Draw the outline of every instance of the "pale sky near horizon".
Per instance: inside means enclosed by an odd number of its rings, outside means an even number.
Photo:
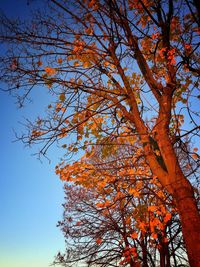
[[[48,102],[48,98],[43,87],[38,92],[33,95],[33,100],[37,98],[37,101],[29,104],[23,109],[17,109],[14,98],[4,92],[0,92],[0,120],[1,124],[0,139],[1,157],[0,164],[1,168],[0,183],[0,212],[1,216],[0,223],[0,267],[48,267],[53,261],[54,257],[59,250],[64,251],[64,239],[61,232],[56,226],[57,222],[62,219],[62,204],[64,201],[63,184],[55,174],[54,168],[59,159],[58,152],[55,147],[48,153],[52,161],[50,165],[44,158],[42,163],[31,155],[37,150],[27,148],[20,142],[13,142],[15,135],[13,129],[20,133],[22,126],[18,123],[24,120],[24,117],[36,117],[41,113]],[[20,16],[28,11],[27,0],[0,0],[0,9],[10,16]]]
[[[62,203],[64,202],[63,185],[59,178],[55,175],[54,168],[58,160],[53,154],[54,149],[49,155],[53,161],[50,165],[44,158],[42,163],[35,157],[31,155],[36,150],[24,148],[23,144],[19,142],[12,142],[16,139],[13,130],[20,131],[20,126],[17,121],[23,121],[23,116],[30,115],[36,108],[35,104],[30,104],[28,108],[23,110],[17,110],[12,98],[4,93],[0,92],[1,134],[0,143],[1,151],[1,158],[0,163],[1,167],[0,190],[0,212],[1,216],[0,225],[0,267],[25,267],[29,266],[40,267],[47,267],[53,260],[54,255],[60,250],[64,249],[64,240],[60,231],[56,226],[58,220],[62,220]],[[37,111],[39,109],[37,104]]]

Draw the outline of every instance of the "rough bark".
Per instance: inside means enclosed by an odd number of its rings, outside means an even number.
[[[199,210],[198,212],[196,201],[194,197],[193,190],[191,190],[191,187],[188,181],[186,181],[181,184],[179,182],[178,184],[174,190],[174,197],[181,221],[183,236],[187,251],[190,265],[192,267],[199,267],[200,265],[200,221]]]

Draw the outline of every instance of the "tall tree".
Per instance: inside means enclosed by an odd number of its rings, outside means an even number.
[[[46,141],[41,153],[45,154],[49,146],[54,142],[63,138],[70,133],[74,133],[75,138],[68,147],[70,152],[75,153],[80,148],[84,149],[94,143],[98,144],[112,143],[113,138],[130,139],[133,145],[138,135],[142,151],[154,175],[173,198],[181,220],[183,234],[191,266],[200,266],[200,252],[199,214],[193,187],[182,170],[175,148],[178,143],[184,150],[183,139],[186,135],[189,142],[199,133],[197,103],[199,99],[199,91],[198,87],[200,70],[199,65],[199,22],[198,18],[199,10],[197,1],[131,0],[108,1],[92,0],[78,1],[52,0],[47,2],[50,9],[37,11],[30,23],[17,20],[12,21],[4,16],[1,17],[1,40],[8,43],[8,51],[1,61],[1,78],[9,85],[9,90],[20,89],[18,95],[21,105],[35,85],[47,85],[53,96],[54,102],[50,103],[46,118],[40,118],[34,123],[28,123],[28,134],[22,137],[25,142],[30,143]],[[192,160],[200,161],[195,147],[193,151],[188,149],[189,165]],[[191,124],[184,123],[184,117]]]

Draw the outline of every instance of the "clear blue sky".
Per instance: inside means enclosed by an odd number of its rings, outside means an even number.
[[[47,267],[53,260],[56,253],[60,250],[64,250],[64,239],[60,230],[56,227],[57,221],[62,218],[62,204],[64,200],[63,188],[63,184],[54,173],[55,164],[60,160],[56,149],[50,150],[49,156],[53,162],[50,164],[44,159],[42,164],[36,157],[30,155],[36,151],[24,147],[22,143],[18,142],[11,142],[16,139],[13,130],[20,132],[22,127],[18,122],[24,120],[24,117],[35,117],[41,113],[48,101],[44,88],[37,89],[37,94],[33,95],[33,100],[38,99],[23,109],[17,109],[14,99],[6,93],[0,92],[0,126],[1,124],[0,139],[1,156],[0,163],[1,167],[0,184],[0,212],[1,216],[0,223],[0,267]],[[4,10],[9,16],[27,14],[27,0],[0,0],[0,8]]]

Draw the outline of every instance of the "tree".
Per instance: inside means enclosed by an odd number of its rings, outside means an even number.
[[[199,136],[199,115],[196,104],[199,99],[198,85],[199,81],[199,9],[197,1],[159,1],[127,0],[111,1],[85,0],[63,1],[50,0],[49,5],[50,11],[37,11],[31,22],[24,23],[18,20],[12,21],[2,15],[1,22],[1,40],[8,43],[8,53],[1,60],[1,78],[9,85],[9,90],[20,89],[19,100],[22,105],[34,86],[39,85],[47,85],[53,96],[54,102],[50,103],[46,118],[38,118],[35,123],[28,122],[28,134],[22,137],[23,141],[30,144],[45,141],[41,153],[45,154],[51,144],[64,138],[71,133],[75,137],[68,147],[70,152],[76,153],[79,148],[85,149],[92,144],[112,144],[113,139],[127,139],[133,143],[138,135],[141,146],[141,150],[152,171],[153,175],[157,177],[162,185],[173,198],[180,217],[185,244],[191,266],[200,266],[200,254],[199,213],[194,194],[194,189],[181,168],[176,151],[176,146],[184,148],[184,136],[191,143],[193,138]],[[186,150],[190,161],[199,161],[196,147],[194,150]]]
[[[163,267],[176,266],[180,263],[187,263],[186,255],[182,240],[182,237],[179,219],[171,201],[171,197],[166,193],[156,179],[151,177],[149,167],[145,164],[144,159],[137,158],[136,149],[131,156],[132,147],[128,146],[119,150],[116,154],[101,158],[101,150],[95,153],[85,169],[86,162],[76,163],[76,168],[64,166],[64,169],[58,171],[65,180],[67,176],[68,184],[65,185],[66,200],[64,206],[64,214],[63,219],[59,224],[65,237],[66,243],[66,251],[64,254],[58,253],[55,263],[60,263],[64,266],[72,266],[80,263],[89,266],[135,266],[152,267],[159,266]]]

